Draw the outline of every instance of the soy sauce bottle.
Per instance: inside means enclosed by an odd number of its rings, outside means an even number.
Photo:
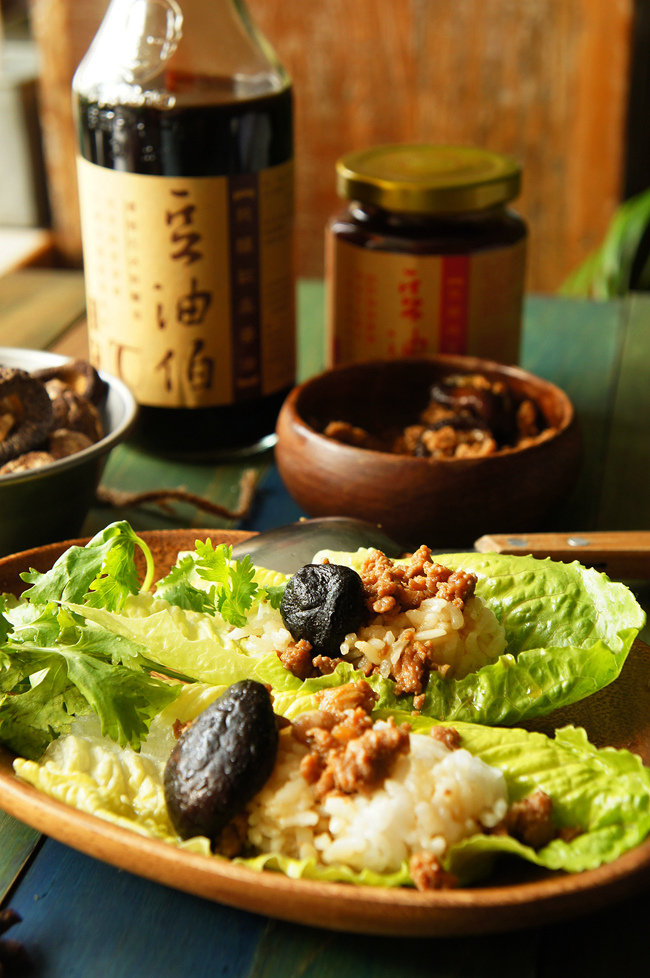
[[[125,380],[141,404],[139,437],[148,448],[168,455],[205,460],[270,444],[279,407],[295,379],[295,313],[292,253],[293,185],[293,114],[291,81],[239,0],[112,0],[101,26],[72,83],[78,134],[78,175],[90,352],[93,364]]]

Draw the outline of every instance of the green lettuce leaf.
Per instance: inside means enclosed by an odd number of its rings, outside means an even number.
[[[253,677],[256,661],[239,650],[237,643],[228,641],[226,628],[216,619],[212,617],[206,620],[205,627],[194,637],[190,637],[179,622],[165,609],[143,617],[129,617],[106,610],[71,604],[69,607],[108,632],[128,639],[144,647],[149,658],[158,665],[192,681],[206,682],[216,685],[230,685],[238,680]]]

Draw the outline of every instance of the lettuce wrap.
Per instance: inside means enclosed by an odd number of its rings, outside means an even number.
[[[466,553],[435,556],[436,561],[455,570],[471,571],[478,577],[476,592],[495,613],[506,632],[507,652],[494,662],[460,680],[448,679],[432,671],[420,713],[442,720],[472,722],[493,725],[512,725],[574,703],[608,685],[618,677],[634,640],[645,621],[645,614],[629,589],[622,584],[611,582],[607,576],[574,562],[569,564],[518,556]],[[310,679],[303,685],[270,656],[256,670],[257,677],[283,691],[309,689]],[[405,711],[413,708],[413,697],[395,695],[393,682],[374,675],[367,679],[379,695],[379,707]],[[354,554],[321,550],[315,559],[347,564],[359,571],[369,551],[361,550]],[[349,665],[343,663],[329,681],[334,684],[350,681]]]
[[[556,731],[555,739],[518,729],[502,729],[462,723],[453,726],[460,735],[462,748],[504,773],[511,803],[541,788],[552,800],[556,828],[577,827],[582,832],[569,842],[557,837],[538,852],[509,836],[476,834],[449,848],[443,866],[457,877],[461,885],[470,885],[488,876],[498,856],[506,854],[547,869],[578,873],[611,861],[643,841],[650,830],[650,771],[630,752],[592,747],[582,729],[569,727]],[[54,798],[132,830],[207,856],[211,855],[209,839],[199,836],[182,841],[176,834],[166,813],[162,783],[163,764],[173,743],[172,720],[189,721],[222,691],[201,684],[185,687],[178,700],[164,710],[152,723],[151,744],[146,743],[141,753],[114,744],[99,735],[99,726],[79,724],[75,733],[51,748],[40,763],[19,758],[13,763],[19,776]],[[399,871],[385,874],[291,858],[278,852],[233,860],[256,870],[276,869],[293,878],[307,878],[386,887],[412,885],[406,862]],[[398,723],[408,720],[414,733],[428,733],[436,721],[391,711],[377,711],[376,717],[393,716]],[[301,708],[308,709],[310,697],[297,698]]]

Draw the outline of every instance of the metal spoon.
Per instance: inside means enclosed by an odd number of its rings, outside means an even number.
[[[363,520],[341,517],[324,517],[303,520],[264,532],[233,546],[233,557],[240,559],[248,553],[256,565],[288,574],[293,574],[303,566],[311,562],[315,553],[322,549],[354,551],[361,547],[373,547],[383,551],[389,557],[399,557],[406,549],[384,533],[380,526]]]

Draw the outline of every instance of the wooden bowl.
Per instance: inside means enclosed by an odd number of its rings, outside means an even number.
[[[531,531],[540,527],[547,516],[575,484],[581,461],[581,439],[572,404],[562,389],[521,369],[477,358],[440,355],[431,358],[372,361],[329,370],[294,389],[285,402],[278,417],[276,456],[279,472],[292,498],[311,516],[344,515],[380,523],[386,532],[408,546],[458,547],[468,545],[485,533]],[[554,433],[529,447],[502,450],[492,455],[476,458],[426,458],[404,456],[345,445],[321,434],[329,421],[342,420],[372,431],[414,423],[428,402],[432,383],[454,373],[482,373],[491,380],[502,379],[509,387],[515,400],[534,399]]]

